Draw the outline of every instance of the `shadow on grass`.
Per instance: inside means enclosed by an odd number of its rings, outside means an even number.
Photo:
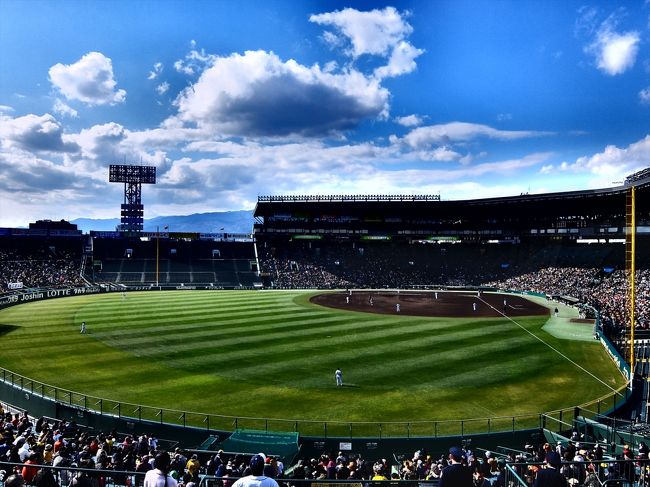
[[[0,323],[0,336],[2,336],[11,332],[19,328],[18,326],[14,325],[4,324]]]

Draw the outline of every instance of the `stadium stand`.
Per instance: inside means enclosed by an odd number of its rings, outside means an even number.
[[[94,282],[112,283],[130,286],[136,286],[148,284],[204,286],[208,285],[229,288],[252,287],[259,283],[255,253],[252,241],[248,236],[248,242],[203,240],[196,234],[175,237],[173,234],[166,234],[161,238],[154,234],[145,240],[122,238],[116,234],[110,237],[93,236],[93,264],[87,272],[87,277]]]
[[[254,455],[221,450],[209,451],[183,449],[168,441],[147,434],[135,435],[87,430],[73,422],[30,417],[27,412],[11,412],[0,405],[0,484],[12,483],[11,474],[18,475],[24,484],[39,487],[141,485],[146,473],[154,468],[153,460],[160,451],[170,451],[171,463],[169,473],[181,486],[212,485],[227,487],[236,479],[250,474],[249,462]],[[501,447],[491,451],[478,447],[450,445],[449,452],[460,455],[460,462],[471,472],[475,486],[496,487],[533,485],[540,470],[552,464],[564,478],[565,485],[594,487],[605,485],[646,485],[649,479],[649,447],[642,441],[634,447],[620,444],[621,454],[613,454],[608,444],[583,441],[583,436],[575,430],[571,437],[553,444],[542,440],[537,443],[527,443],[519,450]],[[292,465],[285,465],[280,457],[265,456],[264,475],[277,479],[286,485],[298,487],[320,482],[354,481],[359,482],[386,480],[419,482],[426,481],[428,485],[436,486],[450,462],[448,451],[430,451],[423,447],[411,454],[396,454],[389,458],[367,459],[352,452],[324,452],[316,458],[302,458]]]
[[[83,286],[89,284],[140,286],[145,285],[243,287],[300,288],[414,288],[467,286],[537,292],[584,306],[585,318],[591,318],[592,308],[598,312],[603,330],[620,349],[626,345],[625,325],[630,319],[625,302],[628,290],[625,267],[626,199],[630,183],[639,192],[635,328],[642,333],[635,349],[639,377],[648,377],[650,350],[650,175],[645,171],[626,179],[626,186],[602,190],[465,201],[442,201],[434,197],[259,197],[254,232],[256,242],[189,234],[149,233],[140,238],[127,238],[115,232],[92,232],[86,237],[65,224],[42,223],[28,230],[0,229],[0,293],[11,292],[11,282],[29,288]],[[158,449],[174,449],[174,444],[143,435],[136,437],[126,434],[85,431],[72,423],[1,412],[0,468],[10,473],[17,465],[29,484],[46,487],[34,478],[45,465],[71,466],[74,472],[59,469],[49,487],[68,485],[102,487],[109,484],[138,486]],[[583,444],[574,441],[555,445],[541,443],[524,447],[521,453],[464,451],[464,461],[472,470],[477,487],[517,485],[507,479],[510,471],[530,486],[549,451],[556,451],[565,461],[560,472],[575,485],[601,485],[606,481],[648,482],[648,450],[644,443],[623,449],[619,458],[605,459],[607,445]],[[446,453],[421,450],[410,456],[368,460],[352,453],[326,452],[318,458],[303,458],[289,470],[269,459],[269,474],[299,485],[299,480],[409,480],[436,483],[448,461]],[[218,486],[229,487],[234,478],[247,474],[248,456],[235,453],[197,453],[198,468],[189,452],[174,450],[172,467],[183,486],[210,477]],[[89,475],[81,469],[102,471],[101,475]]]
[[[86,285],[87,281],[81,277],[82,248],[82,241],[80,237],[75,238],[19,237],[0,237],[0,293],[9,292],[10,283],[20,283],[23,288],[36,288],[80,286]]]

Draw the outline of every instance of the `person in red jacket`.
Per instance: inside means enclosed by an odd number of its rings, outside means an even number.
[[[31,484],[38,471],[38,465],[42,462],[39,462],[39,457],[37,453],[32,452],[24,463],[24,466],[22,470],[22,476],[24,480],[25,484]]]

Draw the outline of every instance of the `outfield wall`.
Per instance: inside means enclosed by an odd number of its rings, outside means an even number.
[[[77,287],[50,289],[37,289],[39,290],[28,289],[21,292],[0,295],[0,309],[15,305],[36,301],[82,295],[95,294],[111,292],[152,291],[193,290],[255,290],[260,288],[243,286],[237,287],[207,286],[180,285],[178,286],[150,286],[132,286],[122,289],[113,288],[111,289],[99,286]]]

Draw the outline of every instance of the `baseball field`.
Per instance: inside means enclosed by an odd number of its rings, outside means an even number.
[[[96,397],[159,408],[240,417],[347,422],[436,421],[532,414],[583,404],[607,394],[625,383],[621,375],[586,325],[564,319],[565,325],[576,329],[562,338],[548,332],[549,309],[522,298],[486,293],[479,297],[461,293],[392,293],[323,294],[301,291],[171,291],[116,293],[73,297],[24,304],[0,310],[0,366],[44,383]],[[342,369],[344,387],[336,387],[334,370]],[[81,322],[86,322],[86,333],[80,333]]]

